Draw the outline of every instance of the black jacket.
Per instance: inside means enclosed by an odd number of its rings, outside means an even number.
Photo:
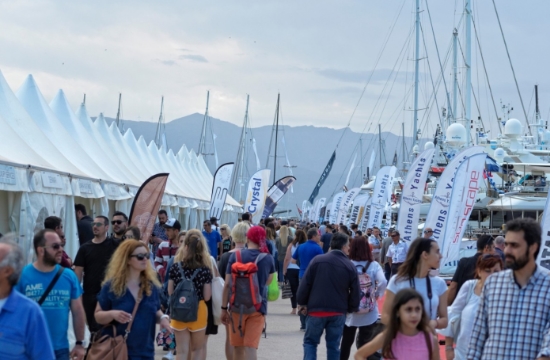
[[[303,277],[300,282],[297,294],[297,302],[301,305],[307,305],[307,312],[338,312],[343,314],[355,312],[358,310],[360,299],[360,289],[357,271],[349,259],[342,251],[337,250],[333,250],[326,254],[316,256],[310,263]]]
[[[93,219],[87,215],[83,217],[78,221],[77,222],[77,227],[80,246],[81,246],[88,241],[93,239],[94,237],[92,226]]]

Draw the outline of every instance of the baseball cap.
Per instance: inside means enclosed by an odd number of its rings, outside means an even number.
[[[164,225],[165,228],[174,228],[178,230],[178,231],[181,230],[181,225],[179,221],[174,218],[169,218]]]

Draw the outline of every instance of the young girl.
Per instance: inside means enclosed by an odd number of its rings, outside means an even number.
[[[411,288],[407,288],[399,291],[395,296],[392,306],[391,316],[385,330],[368,343],[359,349],[354,356],[355,360],[362,360],[375,353],[378,349],[382,349],[382,355],[384,359],[405,360],[424,360],[428,359],[435,360],[440,360],[437,338],[432,334],[432,329],[429,325],[429,317],[423,306],[423,298],[417,291]]]

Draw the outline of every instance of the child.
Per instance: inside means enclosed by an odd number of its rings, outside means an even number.
[[[414,289],[408,288],[399,291],[395,296],[393,304],[389,323],[384,331],[378,335],[370,342],[361,347],[354,356],[355,360],[362,360],[375,353],[378,349],[382,349],[382,356],[386,359],[405,360],[439,360],[438,343],[429,326],[429,319],[428,315],[424,309],[422,296]]]

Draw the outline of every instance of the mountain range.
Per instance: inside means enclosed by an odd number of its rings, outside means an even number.
[[[284,150],[285,144],[292,171],[297,180],[294,185],[293,194],[289,191],[280,202],[276,211],[291,210],[291,216],[297,216],[296,205],[301,207],[303,200],[308,199],[334,150],[336,150],[336,158],[330,174],[319,192],[318,198],[326,196],[328,204],[330,197],[342,189],[354,158],[356,156],[355,167],[350,177],[348,188],[359,187],[363,182],[362,178],[366,177],[368,165],[372,152],[376,151],[375,167],[369,172],[372,177],[380,167],[380,155],[379,134],[370,133],[361,135],[349,129],[336,129],[325,127],[279,125],[276,177],[277,179],[290,174]],[[165,126],[167,146],[177,153],[184,143],[188,149],[197,151],[201,137],[204,115],[199,112],[167,122]],[[219,165],[236,160],[242,128],[229,122],[210,117],[212,133],[216,135],[215,141]],[[396,153],[398,159],[397,168],[402,169],[403,138],[393,133],[383,132],[380,136],[382,140],[382,165],[390,165]],[[256,141],[258,157],[262,168],[266,167],[269,146],[272,133],[272,126],[263,126],[251,129],[253,137]],[[157,124],[152,122],[124,120],[123,125],[125,129],[131,128],[137,138],[143,136],[147,143],[155,138]],[[256,171],[256,159],[251,145],[246,166],[249,177]],[[205,160],[213,174],[216,168],[214,155],[206,155]],[[407,152],[411,149],[411,137],[405,137],[405,148]],[[273,151],[273,144],[268,166],[272,171],[273,179]],[[210,148],[208,154],[214,153],[210,134],[207,143]],[[238,191],[232,196],[241,201]],[[245,198],[246,186],[244,186],[241,197]],[[363,165],[363,176],[361,176],[361,161]],[[114,120],[107,118],[110,123]]]

